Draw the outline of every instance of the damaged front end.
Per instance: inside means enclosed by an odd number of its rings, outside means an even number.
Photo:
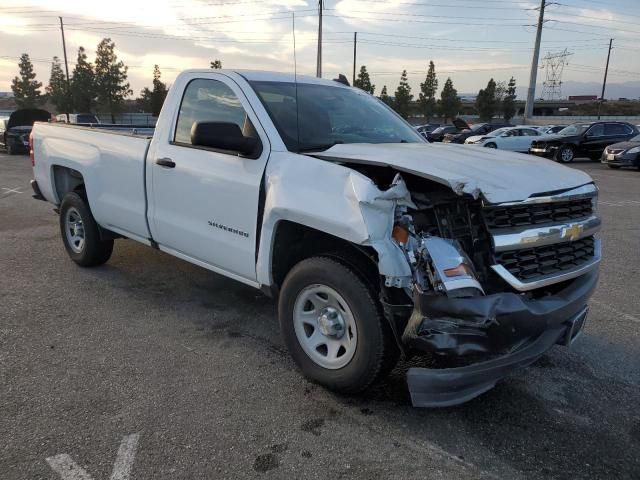
[[[380,270],[386,280],[382,298],[386,315],[405,355],[428,354],[466,365],[452,368],[410,368],[406,377],[414,406],[430,407],[455,405],[469,400],[488,390],[514,369],[529,365],[557,343],[570,344],[582,329],[587,313],[587,301],[597,285],[600,247],[594,236],[601,223],[595,212],[596,188],[589,186],[512,204],[485,205],[480,191],[475,197],[450,191],[442,186],[430,185],[429,194],[424,194],[424,180],[407,178],[409,185],[398,174],[383,195],[394,201],[393,220],[384,237],[371,244],[389,260],[388,242],[393,242],[394,257],[401,251],[405,264],[394,274]]]

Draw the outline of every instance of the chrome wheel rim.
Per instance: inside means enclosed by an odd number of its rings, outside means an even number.
[[[310,359],[323,368],[332,369],[338,369],[347,365],[352,359],[355,353],[357,345],[357,331],[354,317],[347,303],[341,295],[333,289],[325,285],[315,284],[307,287],[300,292],[295,302],[293,317],[295,331],[299,344]]]
[[[573,152],[570,148],[566,148],[561,151],[561,160],[564,162],[570,162],[573,158]]]
[[[82,219],[77,209],[72,207],[66,211],[64,225],[68,245],[74,253],[82,253],[85,243],[85,233]]]

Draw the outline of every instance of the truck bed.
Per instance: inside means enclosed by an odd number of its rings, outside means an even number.
[[[151,139],[148,132],[127,126],[86,126],[50,123],[35,123],[33,131],[35,164],[34,171],[44,198],[58,205],[62,201],[56,187],[73,180],[74,172],[83,172],[87,195],[94,217],[100,225],[122,234],[140,239],[146,239],[150,237],[146,219],[146,189],[145,158]]]

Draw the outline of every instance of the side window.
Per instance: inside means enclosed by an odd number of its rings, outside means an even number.
[[[626,135],[631,133],[627,126],[623,124],[615,123],[605,124],[605,135],[614,136]]]
[[[230,88],[221,81],[206,79],[197,79],[191,81],[185,90],[178,115],[174,141],[181,144],[191,144],[191,129],[194,123],[207,121],[236,123],[241,129],[245,129],[245,122],[249,121],[240,101]]]
[[[595,137],[603,136],[605,133],[605,129],[604,124],[596,124],[589,129],[587,135]]]
[[[524,136],[538,136],[539,134],[536,130],[530,129],[522,129],[521,131],[521,135]]]

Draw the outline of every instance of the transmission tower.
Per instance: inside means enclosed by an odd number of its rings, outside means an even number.
[[[562,86],[562,75],[564,67],[568,64],[568,57],[574,53],[569,53],[566,48],[561,52],[556,53],[548,52],[547,55],[543,58],[544,64],[540,67],[545,69],[546,75],[546,79],[543,83],[543,87],[542,98],[545,100],[559,100],[562,96],[561,90]]]

